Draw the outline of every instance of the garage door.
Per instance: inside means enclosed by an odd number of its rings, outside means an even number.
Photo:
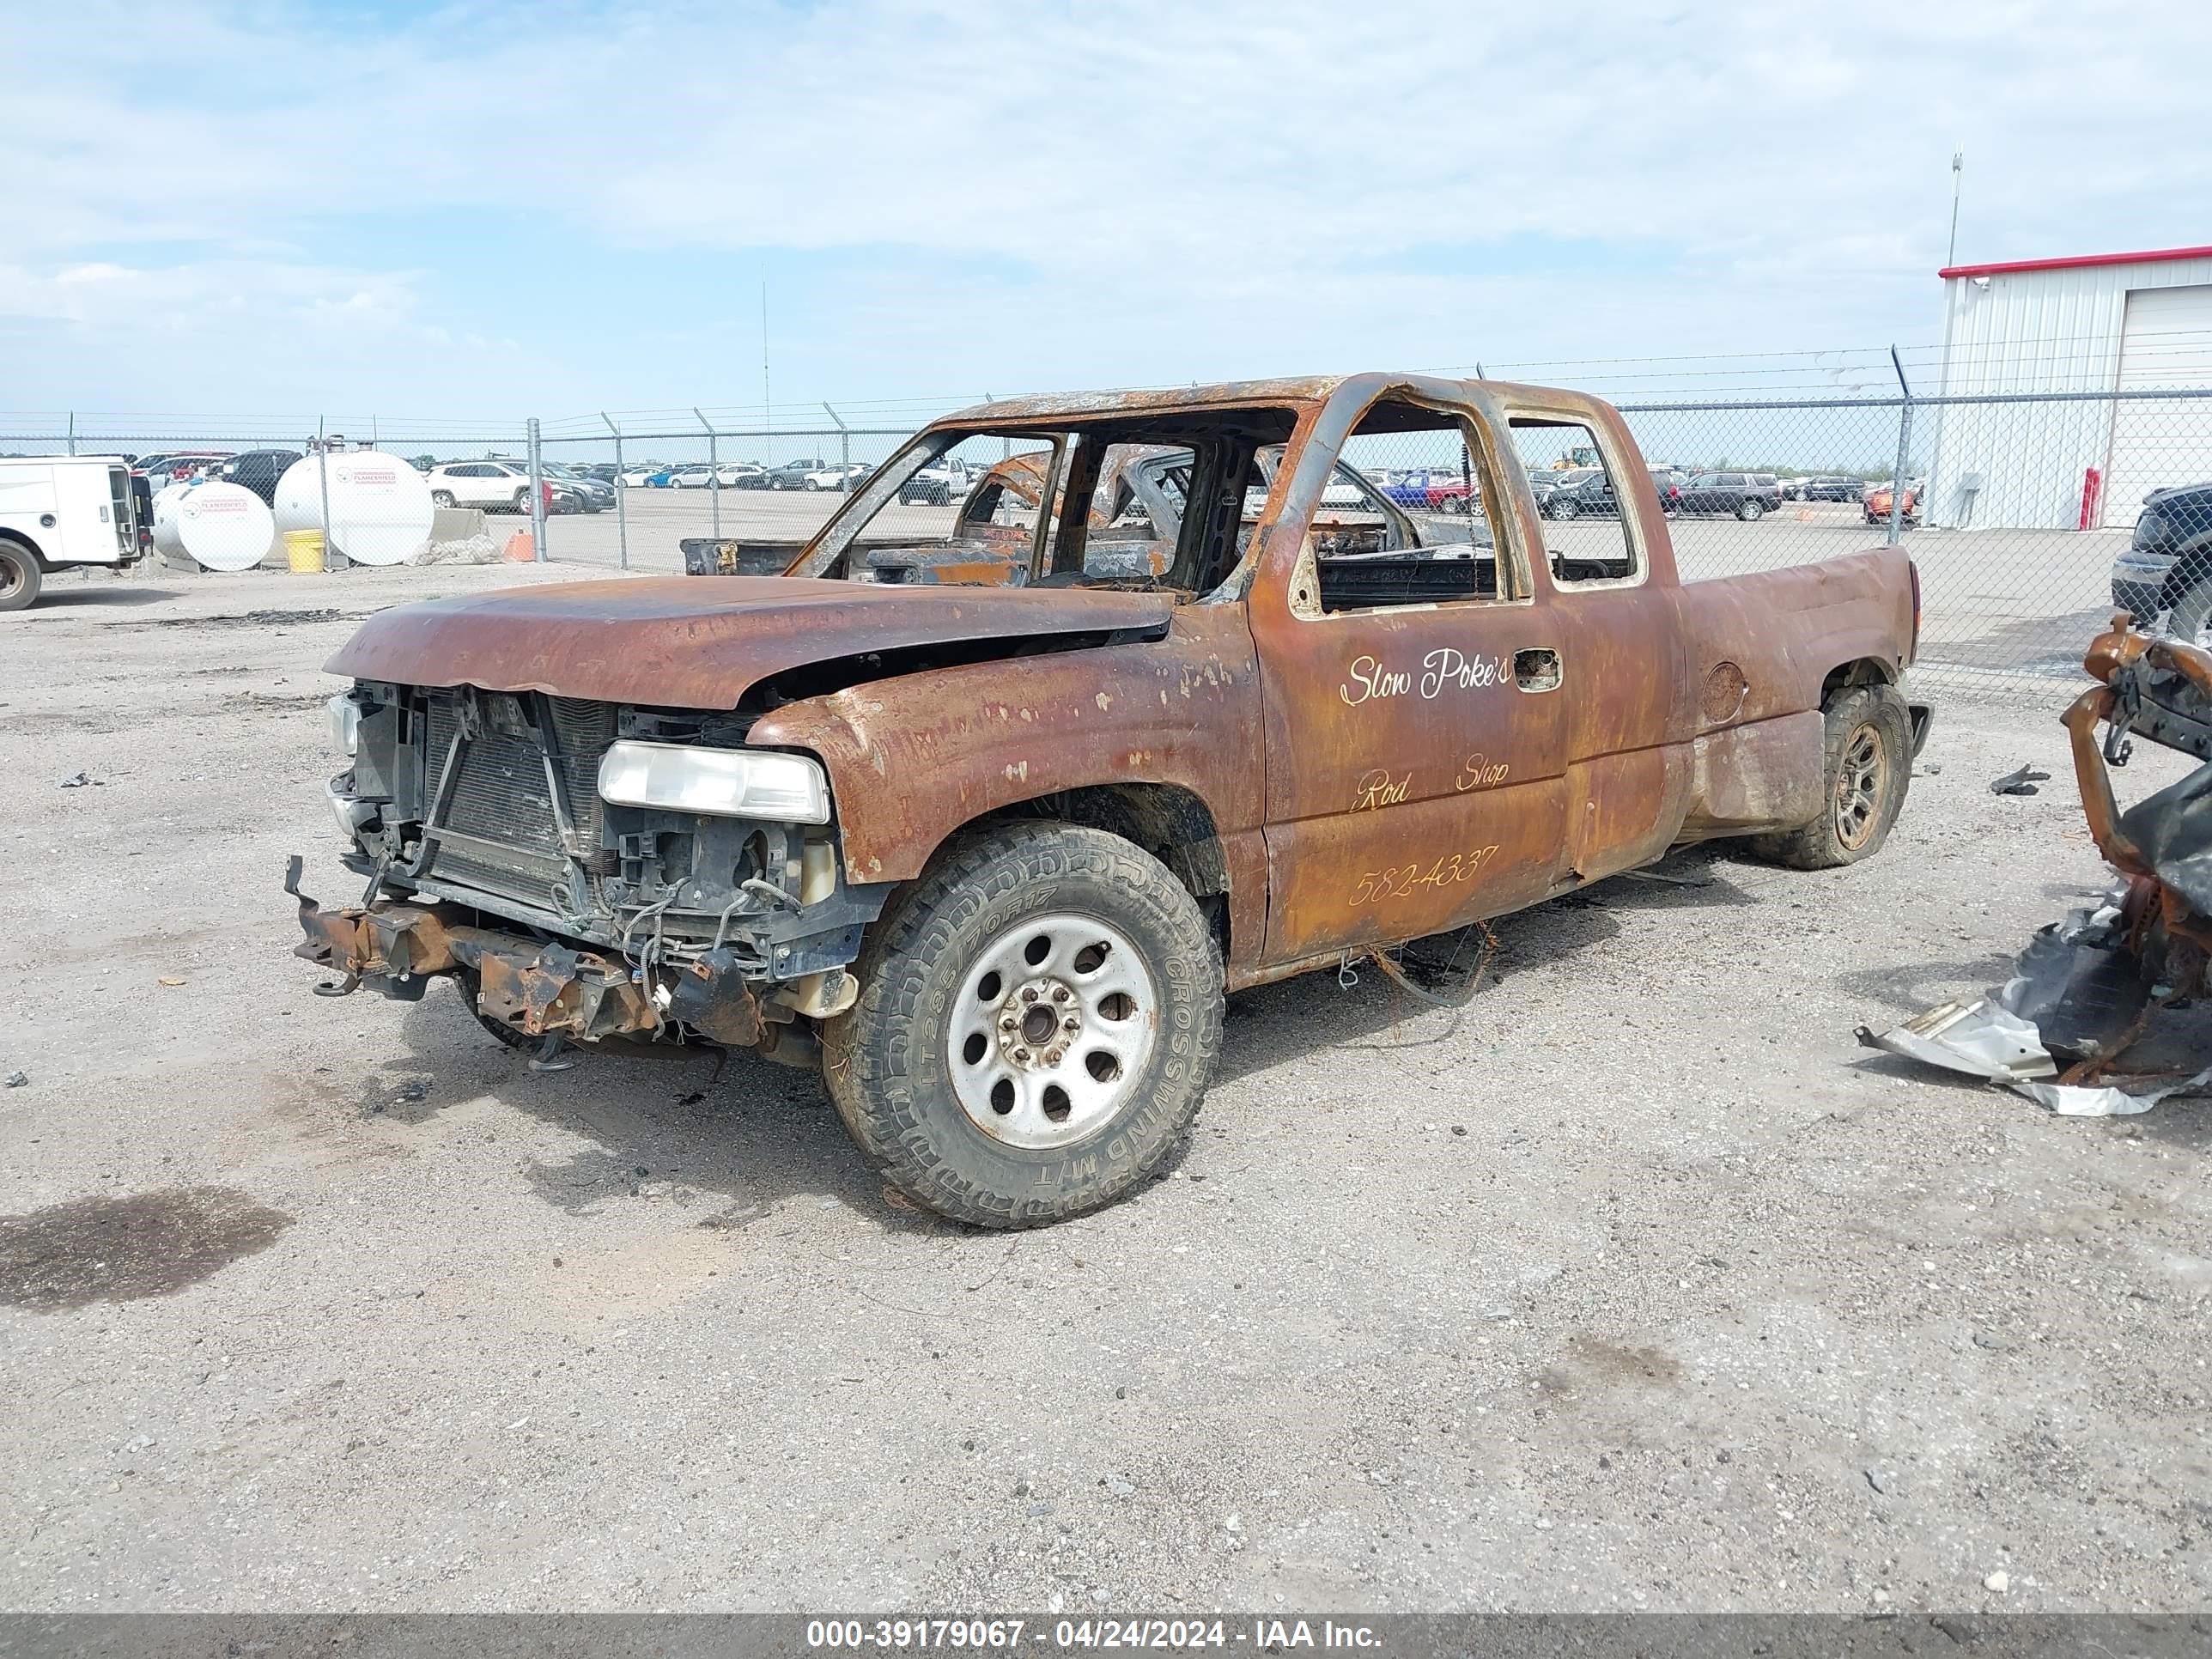
[[[2106,477],[2104,524],[2108,527],[2132,526],[2145,493],[2172,484],[2212,481],[2212,399],[2174,400],[2159,398],[2118,402],[2114,406],[2112,443]],[[2118,386],[2124,392],[2185,386],[2212,386],[2212,283],[2132,290],[2127,295]]]

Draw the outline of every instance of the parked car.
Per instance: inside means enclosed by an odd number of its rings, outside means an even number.
[[[802,488],[816,491],[848,491],[866,478],[872,469],[865,463],[832,463],[804,475]]]
[[[1650,474],[1655,489],[1663,512],[1671,516],[1679,513],[1684,477],[1672,468],[1651,468]]]
[[[678,473],[684,469],[673,466],[665,466],[658,469],[647,475],[643,483],[649,488],[664,489],[675,487],[675,482]]]
[[[720,489],[744,489],[760,487],[755,481],[765,477],[765,469],[755,464],[738,462],[721,464],[716,471],[716,481]]]
[[[615,504],[614,487],[582,469],[566,464],[541,462],[542,472],[555,482],[557,495],[565,491],[576,498],[576,510],[589,514],[611,509]]]
[[[244,452],[225,461],[218,470],[221,478],[252,490],[273,507],[276,487],[285,471],[302,459],[301,453],[287,449],[264,449]]]
[[[489,511],[530,512],[530,479],[526,466],[495,459],[477,461],[452,463],[433,468],[428,476],[433,504],[441,507],[475,507]],[[541,478],[546,511],[554,511],[556,494],[551,478]]]
[[[808,488],[807,479],[811,476],[826,471],[831,464],[819,458],[788,461],[767,471],[767,488],[772,490],[801,490]]]
[[[1608,477],[1601,470],[1586,474],[1575,482],[1553,489],[1539,503],[1539,511],[1547,519],[1569,520],[1582,516],[1619,517],[1621,509]]]
[[[1731,515],[1749,523],[1778,509],[1781,499],[1778,483],[1772,475],[1715,471],[1695,476],[1681,487],[1677,510],[1686,515]]]
[[[624,487],[650,487],[655,478],[665,475],[665,470],[655,462],[634,466],[619,473],[619,481]]]
[[[222,466],[234,458],[233,452],[213,450],[191,450],[173,452],[161,452],[140,457],[130,466],[132,473],[147,478],[152,489],[157,492],[168,483],[181,483],[195,477],[219,472]]]
[[[950,456],[940,458],[921,469],[899,489],[898,499],[902,503],[946,506],[965,496],[983,474],[984,469]]]
[[[2212,482],[2158,489],[2144,497],[2129,547],[2116,558],[2112,573],[2112,603],[2130,611],[2140,623],[2150,624],[2162,613],[2169,613],[2168,630],[2177,637],[2201,646],[2212,647]]]
[[[1869,525],[1887,525],[1893,514],[1894,484],[1887,481],[1868,488],[1862,501],[1865,522]],[[1897,514],[1904,525],[1917,524],[1919,507],[1919,491],[1915,481],[1907,480],[1905,485],[1902,505]]]
[[[715,481],[715,469],[703,464],[678,467],[669,477],[669,486],[680,489],[706,489],[714,487]]]
[[[1866,481],[1863,477],[1848,475],[1819,475],[1802,480],[1798,498],[1808,502],[1819,501],[1843,502],[1861,501],[1867,488]]]
[[[1430,505],[1432,477],[1440,486],[1444,476],[1440,469],[1414,468],[1386,471],[1377,487],[1386,497],[1402,507],[1427,510]]]
[[[1328,434],[1475,429],[1484,454],[1511,453],[1516,391],[1425,382],[1419,405],[1374,374],[1170,394],[1114,392],[984,405],[924,429],[889,465],[898,477],[958,443],[1006,438],[1185,448],[1176,499],[1194,503],[1156,574],[1090,568],[1087,514],[1038,510],[972,542],[957,520],[933,539],[877,527],[887,501],[855,495],[797,555],[714,540],[706,571],[748,557],[737,574],[468,593],[373,614],[326,665],[352,683],[332,706],[341,772],[319,787],[358,889],[324,908],[289,876],[303,957],[343,985],[413,1000],[444,976],[495,1040],[552,1063],[566,1043],[709,1045],[817,1066],[862,1159],[913,1201],[972,1225],[1028,1227],[1084,1213],[1144,1188],[1188,1133],[1220,1049],[1224,994],[1462,927],[1652,863],[1683,843],[1726,836],[1802,869],[1844,866],[1877,852],[1902,809],[1927,715],[1901,684],[1917,647],[1912,572],[1898,548],[1684,584],[1656,520],[1610,558],[1552,562],[1508,514],[1501,545],[1407,546],[1382,527],[1331,549],[1317,486],[1342,457]],[[1024,582],[858,586],[872,557],[958,562],[1012,544]],[[1309,434],[1299,465],[1267,481],[1274,533],[1255,539],[1235,512],[1263,447]],[[1550,389],[1528,415],[1605,433],[1616,471],[1644,465],[1603,403]],[[383,1042],[392,1023],[333,1016],[331,1027]]]
[[[573,477],[562,464],[540,461],[540,478],[549,490],[546,512],[554,515],[574,514],[596,510],[588,495],[589,485]],[[515,470],[526,483],[530,470],[527,459],[515,457],[488,457]]]

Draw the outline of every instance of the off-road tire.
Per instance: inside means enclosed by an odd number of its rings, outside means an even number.
[[[35,603],[41,591],[43,574],[36,556],[19,541],[0,538],[0,614],[26,610]]]
[[[1763,516],[1765,510],[1763,503],[1755,498],[1746,498],[1740,501],[1735,514],[1741,522],[1754,522]]]
[[[905,1194],[949,1218],[991,1228],[1025,1228],[1071,1218],[1110,1204],[1149,1176],[1190,1129],[1219,1048],[1224,984],[1218,946],[1196,903],[1171,872],[1145,851],[1103,829],[1033,822],[981,829],[951,843],[871,928],[856,969],[863,988],[856,1006],[823,1027],[823,1075],[834,1104],[860,1152]],[[1025,920],[1072,913],[1099,918],[1133,944],[1158,990],[1157,1029],[1148,1054],[1110,1115],[1079,1139],[1047,1149],[1015,1146],[985,1133],[963,1106],[952,1084],[948,1036],[964,980],[991,945]]]
[[[1870,856],[1881,847],[1902,808],[1908,789],[1913,756],[1911,714],[1902,696],[1893,686],[1879,685],[1840,690],[1826,705],[1821,814],[1797,830],[1753,838],[1751,846],[1757,854],[1795,868],[1814,870],[1841,867]],[[1881,771],[1870,808],[1849,833],[1854,814],[1846,811],[1845,795],[1858,797],[1863,769],[1856,760],[1864,737],[1879,747]]]

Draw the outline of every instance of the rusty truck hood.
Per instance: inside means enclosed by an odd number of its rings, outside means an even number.
[[[332,674],[412,685],[543,692],[566,697],[666,707],[729,709],[753,684],[793,668],[878,652],[974,640],[1003,641],[1163,626],[1176,608],[1174,595],[1069,588],[1004,587],[911,588],[805,578],[732,576],[583,581],[439,599],[392,609],[371,617],[325,665]]]

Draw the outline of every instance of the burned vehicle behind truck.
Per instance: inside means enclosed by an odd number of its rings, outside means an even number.
[[[349,763],[328,798],[360,902],[327,908],[301,896],[302,954],[358,985],[406,999],[448,977],[489,1031],[551,1065],[573,1046],[708,1045],[817,1066],[856,1145],[905,1193],[949,1216],[988,1225],[1032,1225],[1106,1204],[1153,1172],[1193,1121],[1218,1046],[1224,992],[1384,953],[1650,863],[1683,842],[1735,836],[1801,867],[1841,866],[1876,851],[1898,813],[1928,712],[1905,689],[1917,631],[1917,581],[1898,549],[1684,586],[1645,465],[1616,414],[1599,400],[1534,386],[1370,374],[992,404],[938,422],[868,477],[810,543],[695,544],[692,576],[550,586],[417,604],[371,618],[328,665],[350,682],[332,713]],[[1448,537],[1364,483],[1376,445],[1416,446],[1467,469],[1473,509]],[[1522,450],[1569,441],[1597,454],[1624,506],[1617,519],[1558,525],[1539,515]],[[948,461],[983,476],[958,511],[900,499],[911,479]]]

